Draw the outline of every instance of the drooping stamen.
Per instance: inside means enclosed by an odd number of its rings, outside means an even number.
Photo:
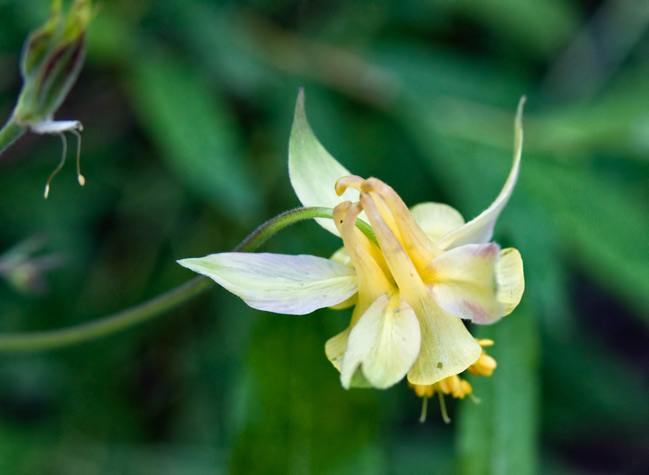
[[[81,142],[81,135],[75,128],[70,130],[77,138],[77,153],[76,160],[77,176],[80,186],[85,186],[85,177],[81,174],[80,169],[80,164]],[[80,123],[78,130],[82,131],[83,129]]]
[[[444,396],[441,391],[437,391],[440,407],[441,414],[443,419],[446,424],[450,424],[451,423],[451,419],[448,415],[446,406]]]
[[[85,177],[81,174],[80,169],[81,137],[79,133],[83,128],[81,122],[72,120],[68,121],[59,121],[47,120],[33,124],[29,124],[30,130],[38,134],[56,134],[61,138],[63,145],[62,156],[58,165],[50,175],[46,183],[44,194],[44,198],[48,199],[51,181],[62,168],[66,160],[67,152],[67,140],[64,134],[66,132],[72,132],[77,138],[77,154],[76,159],[77,177],[78,181],[81,186],[85,186]]]
[[[429,397],[426,396],[422,397],[422,408],[419,420],[420,423],[425,423],[427,415],[428,402],[428,398]]]
[[[51,181],[62,168],[64,164],[66,159],[67,149],[67,141],[63,133],[58,133],[58,134],[62,141],[63,146],[61,159],[58,165],[50,175],[46,183],[44,194],[44,198],[47,199],[49,194]]]

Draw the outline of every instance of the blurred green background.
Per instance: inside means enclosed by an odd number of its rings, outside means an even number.
[[[649,52],[649,5],[646,1],[552,0],[450,0],[375,2],[113,0],[100,2],[89,32],[86,65],[57,118],[83,121],[82,169],[88,185],[78,187],[72,162],[55,178],[49,200],[41,198],[44,183],[60,157],[59,138],[26,135],[0,158],[0,264],[10,262],[9,249],[24,242],[38,250],[26,266],[4,272],[0,281],[0,331],[7,333],[75,325],[140,302],[193,277],[174,260],[229,250],[260,222],[298,204],[287,177],[287,144],[298,87],[305,86],[308,117],[324,147],[355,173],[387,180],[410,206],[423,201],[448,202],[470,219],[487,206],[503,184],[511,162],[514,112],[520,95],[527,94],[524,154],[519,184],[496,229],[496,241],[520,249],[526,268],[526,291],[519,309],[495,326],[471,329],[497,341],[492,353],[500,365],[491,379],[471,380],[480,403],[449,401],[453,424],[445,425],[433,400],[426,424],[418,424],[420,402],[403,383],[387,391],[345,390],[324,355],[323,343],[347,325],[348,312],[321,311],[302,317],[262,314],[218,288],[167,314],[128,332],[50,353],[0,354],[0,474],[189,474],[236,473],[410,474],[645,473],[649,470]],[[47,19],[47,0],[0,0],[0,121],[9,116],[20,88],[19,57],[26,34]],[[340,243],[313,223],[302,223],[272,239],[262,250],[328,256]]]

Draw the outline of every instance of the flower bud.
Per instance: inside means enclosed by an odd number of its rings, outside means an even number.
[[[23,77],[23,87],[13,114],[15,122],[19,125],[33,127],[45,122],[50,122],[54,113],[66,96],[77,77],[82,65],[85,46],[85,31],[92,16],[90,0],[75,0],[67,15],[62,14],[61,0],[53,0],[50,17],[44,25],[30,34],[24,46],[21,64],[21,73]]]

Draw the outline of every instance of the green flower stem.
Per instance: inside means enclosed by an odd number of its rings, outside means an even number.
[[[18,125],[12,118],[5,125],[0,131],[0,154],[21,136],[25,133],[26,129]]]
[[[110,335],[129,328],[161,315],[212,287],[213,283],[209,278],[199,276],[169,291],[132,308],[117,312],[87,323],[60,329],[3,335],[0,335],[0,352],[39,351],[65,347]],[[233,249],[238,252],[251,252],[277,232],[297,222],[314,218],[332,218],[332,208],[309,207],[287,211],[264,223]],[[368,224],[357,220],[356,225],[371,239],[376,242],[373,232]]]
[[[144,322],[165,312],[199,294],[211,286],[213,282],[204,277],[196,277],[188,282],[137,306],[104,317],[90,322],[65,328],[5,335],[0,335],[0,352],[37,351],[61,348],[88,341],[113,334]]]
[[[261,225],[239,244],[233,251],[245,251],[250,244],[254,244],[254,249],[260,245],[278,231],[297,222],[308,219],[321,218],[333,219],[333,212],[332,208],[320,207],[306,207],[287,211],[269,220]],[[373,242],[378,246],[378,243],[371,227],[364,221],[357,219],[356,226]]]

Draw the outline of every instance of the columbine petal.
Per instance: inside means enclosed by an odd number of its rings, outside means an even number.
[[[366,194],[361,194],[361,201],[374,229],[376,236],[397,284],[401,296],[413,309],[418,319],[421,336],[421,344],[419,354],[412,368],[408,373],[408,380],[414,384],[432,384],[444,378],[459,373],[475,362],[481,354],[481,348],[465,327],[461,319],[449,314],[439,307],[427,289],[417,271],[392,231],[381,217],[371,198]]]
[[[341,370],[343,357],[346,349],[350,331],[352,327],[351,326],[328,340],[325,345],[325,352],[327,357],[336,369]]]
[[[356,276],[354,270],[345,265],[322,258],[305,255],[284,255],[264,253],[221,253],[199,258],[184,259],[177,262],[181,265],[209,277],[228,290],[241,298],[250,306],[257,309],[276,313],[300,315],[309,313],[317,309],[338,304],[352,296],[357,290]]]
[[[400,381],[406,374],[416,359],[419,352],[421,340],[417,318],[411,307],[396,294],[391,297],[384,295],[378,298],[361,317],[349,334],[346,350],[342,361],[341,374],[342,385],[347,389],[353,383],[352,379],[359,368],[367,381],[376,388],[386,388]]]
[[[452,207],[445,204],[431,202],[427,202],[416,205],[410,209],[411,214],[424,232],[433,242],[438,242],[447,234],[463,226],[465,222],[461,214]]]
[[[432,298],[418,300],[413,308],[419,317],[419,321],[421,336],[421,347],[418,357],[408,374],[408,381],[414,384],[430,385],[448,377],[460,373],[476,362],[482,353],[482,349],[463,324],[462,320],[446,312],[436,304]]]
[[[289,174],[291,183],[298,197],[304,206],[317,206],[334,208],[338,204],[345,201],[358,201],[359,192],[350,188],[342,196],[338,196],[333,186],[340,177],[351,175],[341,164],[328,153],[315,136],[307,120],[304,107],[304,91],[300,90],[297,101],[293,125],[289,142]],[[331,220],[320,219],[316,221],[323,227],[338,236],[338,231]]]
[[[379,296],[389,293],[394,287],[387,276],[388,270],[379,248],[372,243],[368,239],[354,224],[361,208],[358,203],[352,204],[344,201],[333,210],[333,219],[342,238],[356,272],[359,292],[357,304],[352,320],[353,325],[356,320]]]
[[[446,311],[461,318],[471,320],[476,323],[486,324],[496,322],[504,313],[503,307],[496,297],[497,284],[496,277],[496,265],[500,250],[498,245],[492,243],[480,245],[474,244],[462,246],[448,251],[432,261],[426,270],[431,277],[429,287],[433,296],[440,307]]]
[[[513,165],[505,185],[496,199],[488,208],[475,218],[460,228],[445,236],[438,244],[442,249],[449,249],[471,243],[485,243],[490,241],[492,237],[495,224],[500,214],[506,205],[512,193],[518,177],[519,173],[523,139],[522,122],[522,114],[525,97],[522,97],[519,103],[515,123],[514,156]]]
[[[513,248],[507,248],[500,251],[500,258],[496,266],[496,277],[498,285],[497,298],[504,308],[504,315],[507,315],[513,311],[520,302],[524,289],[524,276],[522,259],[519,252]]]

